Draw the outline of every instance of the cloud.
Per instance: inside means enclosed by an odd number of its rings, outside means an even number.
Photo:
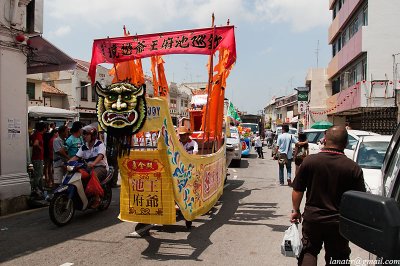
[[[317,26],[325,26],[329,24],[330,18],[327,0],[321,0],[170,0],[166,1],[120,0],[88,0],[84,1],[78,0],[53,0],[46,2],[48,12],[51,17],[64,21],[86,23],[98,27],[113,22],[119,22],[127,25],[131,24],[142,33],[156,29],[162,30],[170,24],[176,24],[182,21],[190,21],[194,25],[182,25],[182,27],[208,27],[211,23],[211,15],[214,11],[216,17],[216,25],[225,24],[228,19],[237,26],[240,22],[288,23],[297,32],[305,31]]]
[[[299,32],[306,31],[318,26],[325,26],[329,25],[331,19],[327,1],[315,0],[255,0],[255,10],[259,19],[273,23],[283,23],[281,22],[289,23],[294,31]]]
[[[272,50],[272,47],[268,47],[264,48],[263,51],[262,49],[260,53],[262,54],[260,55],[266,55],[272,52],[273,48]]]
[[[62,26],[58,28],[54,31],[49,33],[52,35],[56,35],[54,36],[60,37],[64,36],[70,33],[71,31],[71,27],[69,26]]]

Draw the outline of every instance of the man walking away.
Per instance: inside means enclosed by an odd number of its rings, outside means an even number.
[[[255,142],[255,147],[258,155],[258,159],[259,158],[265,159],[264,158],[262,147],[262,141],[258,132],[256,133]]]
[[[284,185],[284,168],[286,165],[287,173],[287,180],[288,186],[291,186],[291,169],[293,157],[293,151],[292,146],[293,142],[294,144],[298,142],[297,138],[289,134],[288,135],[289,130],[289,126],[287,125],[283,125],[282,128],[282,134],[278,136],[277,143],[276,151],[279,152],[278,162],[279,166],[279,179],[280,185]]]
[[[344,150],[348,141],[348,135],[346,129],[342,126],[334,126],[327,130],[326,135],[326,143],[324,148],[320,153],[307,156],[301,165],[293,183],[292,201],[293,207],[291,218],[291,222],[301,222],[302,216],[299,210],[303,195],[306,190],[306,201],[303,215],[302,234],[303,249],[298,260],[298,265],[317,265],[317,257],[324,243],[326,265],[330,265],[331,261],[349,259],[350,253],[349,242],[339,234],[339,211],[341,198],[344,192],[351,190],[365,191],[365,188],[362,170],[356,163],[344,155]]]

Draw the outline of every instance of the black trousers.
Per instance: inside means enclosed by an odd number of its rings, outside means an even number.
[[[255,147],[257,151],[259,159],[260,158],[264,158],[262,147]]]
[[[302,226],[302,238],[303,248],[298,261],[298,265],[317,266],[317,257],[324,243],[325,251],[325,259],[326,265],[338,265],[334,262],[338,260],[342,261],[349,259],[351,251],[349,247],[349,241],[340,235],[339,230],[339,222],[331,223],[312,223],[303,221]],[[341,264],[345,266],[350,264]]]

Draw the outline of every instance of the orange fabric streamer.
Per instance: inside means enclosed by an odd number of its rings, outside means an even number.
[[[142,67],[141,59],[137,59],[135,60],[131,60],[115,64],[113,68],[109,71],[109,75],[114,76],[112,83],[120,82],[122,81],[126,81],[137,86],[141,86],[144,82],[144,75]],[[124,36],[126,37],[130,35],[126,32],[126,30],[125,26],[123,27],[124,31]]]
[[[229,50],[225,49],[219,49],[219,62],[215,65],[213,70],[217,73],[213,77],[213,81],[212,86],[209,97],[208,108],[208,115],[203,116],[203,124],[205,135],[211,137],[215,137],[219,142],[222,138],[222,128],[224,113],[224,104],[226,81],[227,77],[229,76],[231,67],[225,69],[226,62],[229,57]],[[202,112],[205,114],[205,108]]]
[[[159,86],[158,83],[156,70],[157,60],[157,56],[152,56],[151,59],[151,66],[152,78],[154,91],[154,95],[155,97],[159,96],[158,91]]]

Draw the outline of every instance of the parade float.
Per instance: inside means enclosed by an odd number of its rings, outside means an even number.
[[[250,153],[252,143],[251,141],[252,131],[251,133],[251,128],[244,127],[240,125],[239,124],[238,128],[241,138],[242,151],[242,155],[244,156],[248,156]]]
[[[226,26],[149,34],[100,39],[94,40],[89,75],[99,96],[97,111],[99,125],[107,134],[107,145],[111,145],[119,152],[118,162],[121,175],[120,220],[151,224],[174,224],[176,220],[176,203],[186,221],[191,221],[210,210],[222,194],[227,169],[226,164],[223,120],[226,80],[236,59],[234,26]],[[170,116],[168,87],[164,70],[164,61],[162,56],[171,54],[200,54],[209,56],[208,70],[209,76],[204,105],[189,111],[188,130],[197,133],[190,136],[198,142],[199,154],[189,154],[180,143]],[[113,63],[114,83],[105,87],[95,80],[96,66],[102,63]],[[147,97],[141,58],[150,57],[154,91],[154,98]],[[214,65],[214,57],[219,61]]]

